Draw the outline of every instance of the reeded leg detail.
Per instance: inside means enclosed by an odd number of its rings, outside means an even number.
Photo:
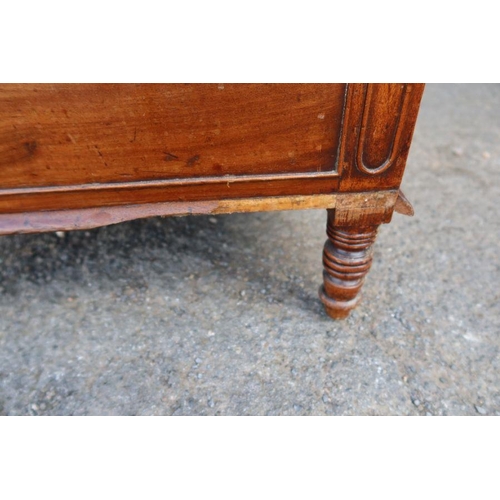
[[[342,319],[347,317],[352,309],[357,305],[360,299],[359,293],[372,262],[372,246],[376,238],[378,226],[334,228],[329,216],[327,228],[328,239],[325,244],[323,254],[324,274],[324,284],[320,287],[319,296],[325,307],[328,315],[335,319]]]

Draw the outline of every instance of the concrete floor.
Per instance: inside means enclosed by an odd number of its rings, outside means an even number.
[[[142,220],[84,232],[1,237],[0,242],[0,415],[500,415],[500,85],[429,85],[426,89],[402,188],[415,207],[415,218],[395,215],[391,224],[381,228],[375,249],[374,264],[365,285],[363,302],[347,321],[333,322],[326,316],[316,295],[322,272],[321,257],[326,220],[324,210]]]

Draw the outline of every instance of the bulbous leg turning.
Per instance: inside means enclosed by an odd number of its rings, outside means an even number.
[[[342,319],[347,317],[352,309],[357,305],[360,299],[359,293],[372,262],[372,246],[376,238],[378,226],[350,227],[335,228],[329,215],[327,229],[328,239],[324,245],[323,260],[324,270],[323,274],[324,282],[319,291],[319,295],[328,315],[335,319]]]

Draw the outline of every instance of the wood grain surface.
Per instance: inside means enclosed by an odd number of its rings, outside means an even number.
[[[87,84],[83,85],[0,85],[0,167],[2,171],[0,188],[47,186],[237,175],[329,171],[335,170],[346,85],[310,84],[170,84]]]
[[[25,85],[0,85],[0,213],[87,209],[92,207],[288,196],[328,195],[339,192],[357,192],[399,189],[423,88],[419,84],[264,84],[46,85]]]

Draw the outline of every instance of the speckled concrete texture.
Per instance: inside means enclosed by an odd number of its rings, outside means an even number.
[[[402,189],[415,206],[415,218],[395,215],[391,224],[381,227],[375,250],[373,267],[366,281],[362,303],[349,319],[335,323],[326,316],[316,295],[322,272],[321,256],[325,235],[325,211],[282,212],[141,220],[84,232],[1,237],[0,242],[0,415],[500,415],[500,85],[428,85],[425,92]]]

